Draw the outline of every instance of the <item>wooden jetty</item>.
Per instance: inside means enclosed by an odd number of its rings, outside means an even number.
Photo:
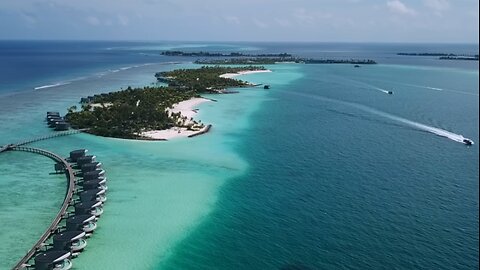
[[[32,267],[29,263],[34,256],[46,255],[49,251],[39,254],[45,246],[45,243],[55,234],[59,233],[61,228],[59,225],[62,220],[70,217],[69,212],[69,207],[75,203],[74,196],[77,191],[76,182],[77,184],[76,173],[71,164],[66,159],[57,154],[43,149],[32,147],[27,147],[23,145],[62,136],[65,136],[79,133],[86,130],[70,130],[28,140],[15,144],[8,144],[0,147],[0,153],[10,151],[19,151],[28,152],[45,156],[55,161],[55,172],[65,173],[67,184],[67,190],[62,204],[60,209],[48,228],[43,233],[38,240],[28,252],[15,265],[11,270],[20,270],[31,269]],[[35,257],[35,263],[37,263],[37,257]],[[80,185],[84,186],[81,182]]]
[[[52,152],[38,148],[18,146],[9,147],[7,150],[16,151],[20,151],[29,152],[42,155],[47,157],[62,165],[65,169],[65,173],[67,180],[67,191],[64,200],[60,209],[56,216],[49,227],[47,229],[41,236],[40,238],[21,260],[15,265],[12,269],[16,270],[27,269],[29,260],[42,248],[45,241],[54,233],[58,230],[58,226],[61,220],[67,216],[67,210],[72,202],[73,197],[75,190],[75,177],[74,172],[69,163],[65,159],[58,155]]]

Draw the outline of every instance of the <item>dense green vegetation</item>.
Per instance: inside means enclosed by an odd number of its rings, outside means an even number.
[[[478,61],[479,59],[479,55],[477,54],[473,55],[465,54],[442,53],[397,53],[397,55],[406,56],[434,56],[438,57],[439,60],[469,60]]]
[[[143,131],[168,129],[175,126],[195,130],[203,126],[192,119],[187,119],[178,113],[169,114],[167,110],[177,103],[195,97],[204,92],[219,92],[215,90],[231,87],[241,87],[252,86],[248,83],[238,80],[218,77],[223,73],[235,73],[240,71],[265,69],[261,67],[250,66],[242,67],[217,67],[204,67],[197,69],[182,69],[154,74],[158,80],[167,82],[170,87],[158,87],[130,88],[116,92],[105,93],[80,99],[82,105],[80,109],[75,106],[69,108],[66,118],[73,128],[80,129],[88,129],[89,133],[102,136],[119,138],[138,139],[143,138],[138,135]]]
[[[123,138],[139,138],[138,134],[143,131],[167,129],[176,125],[176,121],[175,117],[169,117],[166,109],[181,101],[189,99],[199,95],[193,91],[178,91],[164,87],[153,87],[137,88],[133,89],[129,87],[125,90],[102,95],[95,96],[91,104],[83,104],[81,110],[77,111],[76,106],[72,106],[66,116],[66,118],[73,128],[88,128],[90,133],[101,136]]]
[[[231,87],[248,87],[252,85],[247,82],[229,78],[221,78],[220,75],[227,73],[236,73],[242,71],[259,70],[263,70],[266,68],[259,66],[227,67],[212,66],[204,66],[197,69],[180,69],[172,71],[162,72],[156,73],[155,76],[159,82],[167,83],[169,87],[185,90],[190,90],[200,92],[217,92],[220,90]]]
[[[308,64],[364,64],[362,65],[376,64],[375,60],[367,59],[312,59],[308,58],[288,57],[264,57],[257,57],[255,58],[236,58],[218,59],[214,59],[198,60],[194,62],[197,64],[228,65],[266,65],[291,62],[295,63]]]
[[[160,53],[162,54],[160,55],[170,56],[178,56],[199,57],[291,57],[292,55],[287,53],[269,54],[247,54],[239,52],[224,53],[214,52],[201,51],[197,52],[177,51],[164,51]]]

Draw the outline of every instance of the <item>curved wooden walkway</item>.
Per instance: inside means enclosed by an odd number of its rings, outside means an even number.
[[[16,151],[20,151],[29,152],[42,155],[47,157],[63,165],[66,175],[68,187],[64,200],[60,209],[56,216],[49,227],[47,229],[41,236],[39,240],[35,244],[27,253],[12,269],[16,270],[24,269],[28,267],[27,263],[35,254],[42,247],[44,242],[58,229],[58,225],[62,219],[66,216],[68,208],[72,201],[75,190],[75,177],[74,172],[69,163],[65,159],[58,155],[49,151],[37,148],[16,146],[10,148],[7,150]]]
[[[23,146],[24,145],[35,142],[57,137],[70,135],[82,132],[83,130],[73,130],[71,131],[61,132],[21,142],[17,144],[10,144],[0,147],[0,152],[13,151],[20,151],[33,153],[45,156],[62,165],[65,171],[67,182],[67,189],[65,197],[61,207],[51,224],[41,236],[39,240],[34,245],[27,253],[12,269],[17,270],[25,269],[29,267],[28,263],[37,252],[43,247],[45,242],[58,228],[60,222],[67,214],[67,210],[72,201],[76,186],[75,185],[75,174],[70,164],[62,157],[52,152],[43,149]]]

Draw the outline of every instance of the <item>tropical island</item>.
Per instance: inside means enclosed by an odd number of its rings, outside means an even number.
[[[374,60],[368,59],[315,59],[307,58],[289,57],[284,58],[239,58],[217,59],[212,59],[196,60],[195,63],[198,64],[223,65],[269,65],[285,63],[310,64],[359,64],[368,65],[377,64]]]
[[[289,53],[269,54],[246,54],[237,52],[223,53],[214,53],[201,51],[197,52],[171,51],[164,51],[160,53],[165,56],[182,56],[197,57],[214,58],[212,59],[198,59],[193,63],[205,65],[269,65],[283,63],[315,64],[353,64],[357,65],[361,64],[366,65],[377,64],[376,61],[369,59],[319,59],[296,57]]]
[[[159,54],[167,56],[174,56],[197,57],[292,57],[292,55],[287,53],[282,53],[274,54],[276,53],[262,54],[247,54],[239,52],[222,53],[201,51],[197,52],[175,51],[163,51]]]
[[[231,67],[203,67],[196,69],[181,69],[154,74],[158,81],[165,82],[169,86],[161,86],[137,88],[128,87],[127,89],[114,92],[105,93],[82,98],[80,102],[81,107],[73,106],[69,108],[65,118],[70,124],[72,128],[85,130],[89,133],[100,136],[129,139],[154,140],[165,140],[177,137],[191,137],[208,132],[211,126],[204,124],[199,120],[193,118],[198,111],[194,107],[204,102],[208,102],[213,100],[200,97],[201,93],[220,93],[228,92],[227,88],[236,87],[251,87],[256,85],[240,80],[232,79],[237,75],[258,72],[270,72],[263,67],[259,66]]]
[[[227,93],[225,88],[240,87],[251,87],[256,85],[240,80],[232,79],[232,76],[224,76],[227,74],[247,74],[253,72],[268,72],[265,67],[261,66],[226,67],[216,66],[202,66],[201,68],[195,69],[181,69],[170,71],[156,73],[155,76],[159,82],[167,83],[170,88],[185,90],[191,90],[200,93]]]
[[[479,56],[478,54],[474,55],[463,54],[443,53],[397,53],[397,55],[404,56],[421,56],[438,57],[439,60],[470,60],[477,61],[479,60]]]

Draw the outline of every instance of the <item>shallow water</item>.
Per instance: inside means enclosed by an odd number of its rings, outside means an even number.
[[[271,84],[271,91],[258,88],[240,89],[241,94],[212,96],[219,101],[200,104],[199,119],[214,126],[210,133],[190,139],[178,139],[167,142],[143,142],[105,138],[81,134],[39,142],[34,145],[66,156],[71,149],[86,148],[102,162],[109,178],[108,200],[98,228],[84,253],[73,261],[76,269],[275,269],[294,267],[302,269],[373,268],[465,269],[478,268],[478,69],[458,63],[431,67],[433,59],[422,59],[414,65],[383,64],[355,69],[350,65],[278,65],[267,67],[274,71],[238,77],[252,82]],[[0,249],[0,268],[8,268],[18,260],[49,224],[59,207],[65,191],[65,178],[61,175],[50,175],[54,164],[46,158],[26,153],[7,153],[0,155],[0,219],[4,230],[0,234],[0,241],[8,248]],[[46,111],[57,110],[63,112],[83,96],[134,86],[148,85],[154,82],[153,72],[193,65],[151,64],[143,66],[138,59],[131,60],[137,68],[119,69],[124,63],[110,63],[111,68],[64,85],[35,90],[29,85],[17,92],[10,92],[0,98],[0,145],[50,133],[43,120]],[[320,55],[313,45],[242,44],[232,47],[247,50],[265,47],[275,53],[288,49]],[[432,132],[429,128],[439,129],[470,138],[477,143],[471,148]],[[199,47],[232,49],[221,44],[191,44],[180,48],[195,50]],[[137,49],[120,46],[126,52],[143,53],[154,44],[143,44]],[[380,59],[387,59],[392,48],[387,46],[378,54]],[[357,49],[350,53],[375,54]],[[380,90],[393,90],[395,95],[389,95]],[[42,85],[53,84],[51,80],[42,80]],[[160,44],[161,48],[180,45]],[[22,199],[26,191],[29,199]]]

